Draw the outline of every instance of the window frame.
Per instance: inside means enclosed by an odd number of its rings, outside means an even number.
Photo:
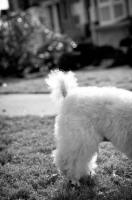
[[[99,21],[101,25],[106,25],[113,24],[125,18],[127,15],[125,0],[108,0],[105,2],[101,2],[101,0],[98,0],[99,17]],[[104,7],[109,7],[110,11],[110,20],[103,20],[103,19],[101,11],[102,8],[106,8]],[[123,10],[123,14],[121,16],[117,17],[115,17],[114,5],[115,6],[117,5],[122,5]]]

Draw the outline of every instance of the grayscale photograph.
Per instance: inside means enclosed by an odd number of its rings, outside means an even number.
[[[132,0],[0,0],[0,200],[132,200]]]

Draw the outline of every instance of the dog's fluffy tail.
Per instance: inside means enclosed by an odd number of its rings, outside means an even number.
[[[49,74],[49,76],[46,80],[47,85],[48,85],[51,92],[52,97],[55,101],[59,103],[66,97],[70,90],[77,87],[77,81],[74,75],[74,73],[70,72],[67,73],[57,70],[53,71]]]

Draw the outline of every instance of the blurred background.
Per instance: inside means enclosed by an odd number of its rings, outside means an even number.
[[[127,65],[132,66],[132,61],[131,57],[132,53],[132,0],[0,0],[0,73],[1,77],[13,76],[18,77],[26,77],[27,75],[37,73],[38,75],[42,75],[48,72],[52,69],[58,68],[65,71],[70,70],[77,70],[83,67],[90,66],[98,67],[104,65],[108,68],[116,66]]]

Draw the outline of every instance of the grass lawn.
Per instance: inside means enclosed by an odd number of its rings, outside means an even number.
[[[33,117],[29,116],[25,117],[17,117],[11,118],[0,116],[0,187],[0,200],[74,200],[89,200],[93,199],[98,200],[105,200],[103,199],[112,200],[125,200],[132,199],[132,164],[124,155],[119,152],[115,151],[110,143],[102,143],[100,146],[100,153],[97,162],[99,166],[97,170],[97,174],[93,177],[88,177],[84,180],[82,180],[80,188],[75,188],[66,182],[65,178],[60,175],[52,162],[51,153],[55,146],[53,135],[54,117],[46,118]]]
[[[104,86],[108,85],[115,86],[123,88],[130,90],[132,90],[132,68],[125,66],[123,67],[116,68],[110,69],[103,69],[99,68],[99,67],[92,70],[91,70],[88,68],[83,69],[81,70],[75,71],[75,74],[78,80],[79,85],[82,86],[87,86],[91,85]],[[0,94],[20,93],[48,93],[48,91],[45,82],[45,77],[38,77],[40,78],[24,79],[3,79],[3,81],[2,82],[7,84],[1,84],[0,90]]]

